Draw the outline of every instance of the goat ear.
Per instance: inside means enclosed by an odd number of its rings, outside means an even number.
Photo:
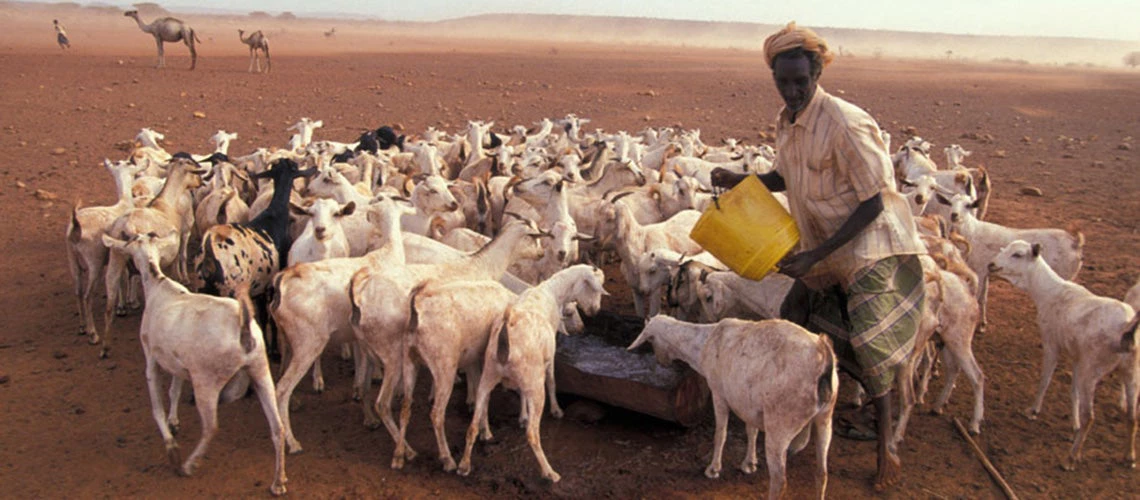
[[[575,240],[580,241],[586,241],[591,242],[595,240],[596,238],[595,236],[585,235],[587,234],[578,233],[574,238]]]
[[[935,196],[938,202],[945,205],[951,205],[951,202],[944,196],[940,193],[935,193]]]
[[[899,184],[909,187],[915,187],[916,185],[915,183],[911,182],[907,179],[906,178],[903,178],[899,179]]]
[[[114,248],[121,249],[126,246],[127,241],[119,240],[106,234],[102,235],[102,240],[104,245],[109,248]]]
[[[291,201],[288,203],[290,210],[294,215],[301,216],[307,216],[309,215],[307,211],[304,207],[298,205]]]
[[[967,205],[967,208],[974,209],[978,209],[980,205],[980,200],[975,199],[971,204]]]
[[[1040,256],[1042,249],[1042,245],[1039,243],[1033,243],[1031,247],[1033,257],[1036,258]]]
[[[343,216],[348,216],[353,214],[355,210],[356,206],[355,201],[350,201],[340,210],[338,215]]]

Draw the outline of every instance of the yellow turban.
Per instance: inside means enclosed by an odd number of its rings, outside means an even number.
[[[769,68],[773,67],[775,57],[782,52],[798,48],[819,54],[822,64],[825,68],[834,58],[834,54],[829,50],[826,40],[819,36],[811,29],[797,27],[793,20],[779,31],[769,36],[764,43],[764,56]]]

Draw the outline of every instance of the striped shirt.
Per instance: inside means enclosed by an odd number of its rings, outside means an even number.
[[[785,180],[791,214],[800,232],[800,249],[805,250],[816,248],[840,229],[861,202],[881,194],[884,210],[866,229],[814,266],[803,279],[811,288],[821,289],[838,284],[846,286],[852,283],[858,271],[890,256],[926,253],[917,235],[914,221],[905,200],[895,187],[894,171],[876,122],[869,114],[852,104],[827,93],[818,86],[813,97],[792,124],[785,108],[777,118],[777,156],[773,167]]]

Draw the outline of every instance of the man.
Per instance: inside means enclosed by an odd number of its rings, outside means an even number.
[[[68,39],[64,28],[58,21],[53,19],[53,26],[57,34],[57,42],[61,49],[70,49],[70,44]]]
[[[797,280],[782,308],[780,315],[832,337],[842,365],[859,379],[872,397],[877,416],[878,468],[875,485],[879,491],[897,482],[902,472],[896,449],[889,445],[892,432],[890,397],[897,367],[912,353],[924,298],[922,271],[918,254],[925,253],[906,203],[895,187],[893,168],[874,119],[858,107],[828,94],[817,83],[824,67],[834,58],[825,41],[812,31],[791,23],[765,40],[764,55],[785,105],[777,117],[777,156],[772,173],[757,176],[772,191],[787,191],[791,213],[801,234],[800,251],[781,260],[779,271]],[[718,168],[712,174],[713,185],[731,187],[747,176]]]

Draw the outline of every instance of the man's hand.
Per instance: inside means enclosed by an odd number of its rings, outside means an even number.
[[[807,274],[810,269],[821,259],[814,251],[807,251],[794,254],[786,257],[779,262],[777,266],[779,272],[793,278],[800,278]]]
[[[713,186],[725,189],[730,189],[746,178],[749,174],[744,174],[736,173],[720,167],[716,167],[710,174],[711,180]]]

